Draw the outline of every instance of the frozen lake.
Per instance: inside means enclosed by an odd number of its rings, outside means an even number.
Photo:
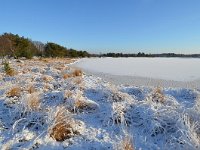
[[[75,65],[81,68],[90,72],[107,74],[121,76],[126,76],[141,77],[153,79],[157,79],[175,81],[182,81],[189,82],[193,81],[198,80],[200,79],[200,59],[196,58],[85,58],[81,60]]]

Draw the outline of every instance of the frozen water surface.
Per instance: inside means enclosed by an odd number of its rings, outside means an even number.
[[[200,78],[200,59],[196,58],[85,58],[87,59],[83,59],[76,64],[77,66],[89,71],[95,72],[99,72],[113,75],[128,76],[145,77],[155,79],[171,80],[176,81],[190,81],[199,80]]]

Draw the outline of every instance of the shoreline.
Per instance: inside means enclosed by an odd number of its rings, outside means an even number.
[[[148,87],[163,87],[167,88],[171,87],[176,88],[185,88],[196,89],[200,89],[200,79],[197,80],[184,82],[185,81],[177,81],[160,79],[156,79],[144,77],[134,76],[130,76],[114,75],[101,72],[96,72],[87,70],[80,67],[77,67],[75,64],[74,66],[83,70],[85,74],[89,75],[93,75],[101,78],[106,81],[116,85],[126,85],[131,86]]]

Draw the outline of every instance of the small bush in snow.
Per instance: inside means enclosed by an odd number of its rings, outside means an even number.
[[[10,66],[8,62],[4,62],[3,66],[4,64],[4,70],[6,74],[7,75],[12,76],[16,75],[16,73],[14,69],[10,67]]]

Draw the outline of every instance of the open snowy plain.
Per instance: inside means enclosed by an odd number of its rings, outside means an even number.
[[[11,76],[5,73],[3,64],[0,65],[0,149],[7,150],[23,149],[32,150],[50,150],[52,149],[61,150],[65,149],[70,150],[134,150],[167,150],[171,149],[196,150],[200,149],[200,88],[183,88],[147,86],[121,85],[115,85],[100,78],[93,75],[85,74],[68,64],[69,60],[37,60],[10,60],[10,65],[16,73]],[[146,77],[156,77],[173,80],[184,81],[198,80],[199,76],[198,66],[199,60],[188,60],[188,65],[181,60],[175,63],[180,63],[180,71],[184,74],[176,73],[179,69],[172,64],[167,68],[168,60],[164,59],[163,66],[159,66],[163,63],[159,60],[150,64],[144,60],[144,65],[139,58],[136,64],[132,62],[127,66],[117,65],[115,61],[119,60],[122,64],[124,59],[115,59],[113,63],[109,57],[104,59],[84,59],[75,65],[79,65],[87,70],[91,68],[95,71],[109,71],[105,73],[114,73],[111,69],[108,63],[112,63],[117,75],[135,75],[139,76],[142,74]],[[150,73],[152,64],[155,68],[154,71]],[[140,63],[140,68],[137,67]]]

